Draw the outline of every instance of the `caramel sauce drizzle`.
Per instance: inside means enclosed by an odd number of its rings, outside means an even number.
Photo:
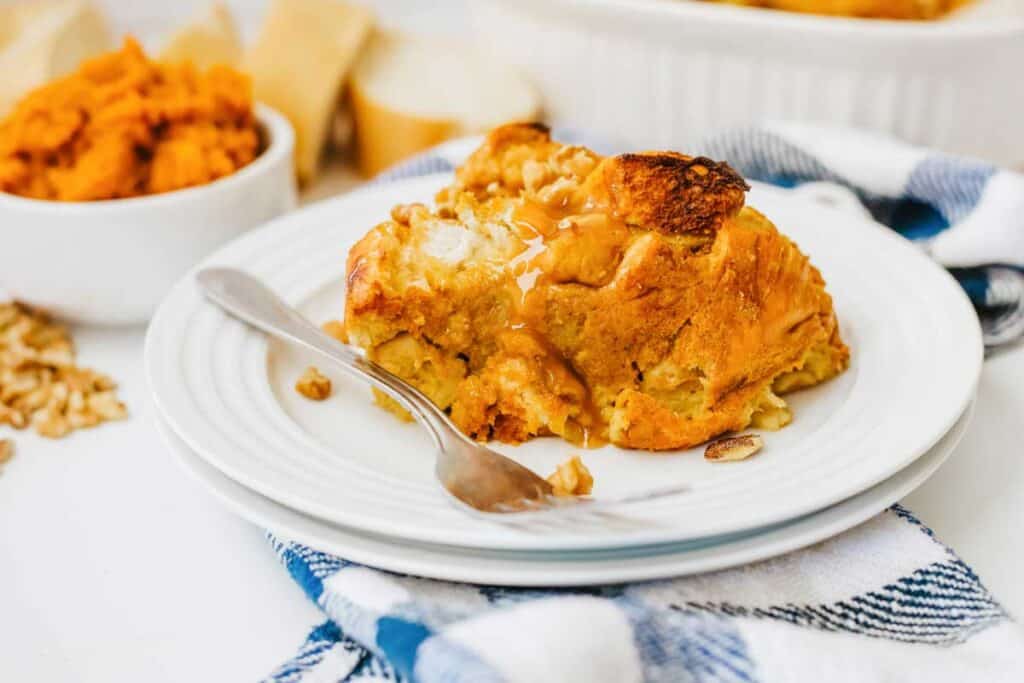
[[[527,247],[508,264],[519,290],[519,296],[510,318],[510,329],[527,333],[546,351],[545,360],[549,381],[553,378],[555,372],[565,368],[576,378],[585,391],[579,417],[571,420],[563,437],[575,445],[584,448],[598,448],[609,443],[608,427],[593,399],[589,385],[560,351],[551,344],[544,334],[530,325],[526,309],[529,301],[534,294],[541,295],[540,288],[551,282],[551,277],[543,265],[552,241],[574,226],[578,220],[592,214],[599,214],[603,220],[616,220],[606,214],[580,202],[566,200],[554,207],[524,197],[512,214],[510,222],[519,237]]]

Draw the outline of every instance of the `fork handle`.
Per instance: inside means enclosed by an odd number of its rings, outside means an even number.
[[[427,429],[439,449],[443,449],[446,439],[456,430],[442,411],[420,391],[389,371],[364,357],[319,329],[256,278],[238,269],[218,267],[200,270],[195,278],[206,297],[234,316],[271,335],[298,344],[318,353],[354,377],[370,384],[393,398]]]

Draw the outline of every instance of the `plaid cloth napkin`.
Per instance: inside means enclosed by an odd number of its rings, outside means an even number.
[[[359,565],[271,535],[270,543],[293,578],[329,618],[310,633],[296,655],[265,679],[277,683],[404,681],[459,683],[568,681],[586,683],[671,682],[723,682],[1020,681],[1024,671],[1024,632],[982,585],[975,573],[908,511],[896,506],[868,522],[819,545],[753,565],[694,577],[583,589],[522,589],[472,586],[403,576]],[[1024,177],[979,162],[939,155],[872,134],[800,125],[771,124],[714,137],[700,151],[730,162],[747,177],[786,186],[826,182],[855,194],[869,213],[918,243],[959,278],[978,308],[989,346],[999,346],[1024,334]],[[478,142],[458,139],[381,175],[377,182],[452,170]]]
[[[734,131],[710,139],[702,151],[709,156],[726,160],[748,178],[790,187],[812,182],[826,182],[849,189],[876,220],[917,243],[961,282],[980,315],[986,347],[991,349],[1018,341],[1024,334],[1024,176],[981,161],[950,156],[905,144],[881,134],[807,124],[772,123],[753,128]]]

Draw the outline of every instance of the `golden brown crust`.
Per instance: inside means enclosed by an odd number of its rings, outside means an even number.
[[[496,127],[489,132],[484,143],[478,151],[484,154],[491,154],[514,145],[544,143],[551,142],[550,129],[547,125],[539,122],[513,122]]]
[[[614,212],[629,225],[669,233],[688,233],[712,236],[727,218],[736,214],[743,207],[745,193],[750,187],[727,163],[713,161],[705,157],[692,157],[672,152],[646,152],[638,154],[626,154],[605,159],[587,180],[584,191],[593,202]]]

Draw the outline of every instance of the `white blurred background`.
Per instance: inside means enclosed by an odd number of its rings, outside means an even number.
[[[149,47],[154,47],[174,28],[209,6],[209,0],[96,0],[96,4],[106,10],[116,34],[133,33]],[[466,16],[469,0],[362,0],[360,4],[374,8],[381,22],[389,27],[410,31],[455,34],[464,34],[469,30]],[[268,0],[225,0],[225,4],[231,9],[246,40],[251,40],[257,31],[268,4]],[[14,4],[15,0],[0,0],[0,4]]]

